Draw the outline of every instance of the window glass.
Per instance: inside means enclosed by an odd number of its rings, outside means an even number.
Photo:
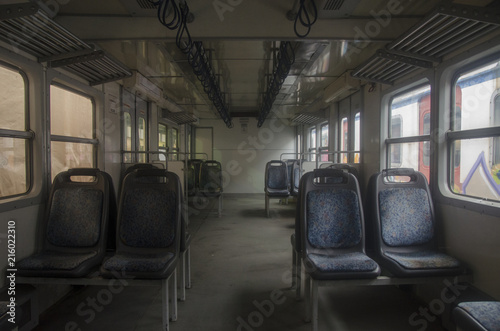
[[[51,84],[50,94],[51,95],[50,102],[51,134],[54,135],[68,136],[82,138],[93,139],[93,108],[92,99]]]
[[[449,178],[450,188],[454,193],[494,200],[500,200],[500,138],[487,129],[494,127],[500,129],[500,97],[499,93],[500,85],[500,72],[499,61],[481,66],[473,70],[460,75],[455,84],[455,97],[452,117],[454,121],[451,126],[454,134],[453,139],[450,143],[451,149],[449,154],[451,158],[450,163],[452,165]]]
[[[0,198],[26,193],[29,189],[30,184],[29,167],[29,138],[16,138],[15,133],[24,134],[27,129],[27,87],[26,82],[22,74],[17,70],[0,65],[0,130],[9,130],[8,135],[13,137],[0,137]]]
[[[431,100],[430,96],[431,88],[429,83],[404,92],[392,98],[390,105],[389,112],[390,116],[388,138],[386,142],[388,149],[388,166],[391,168],[412,168],[422,173],[429,182],[430,176],[430,146],[431,115],[430,108]],[[398,142],[390,141],[398,138]]]
[[[132,123],[131,114],[127,112],[123,112],[123,150],[126,151],[132,151]],[[124,154],[124,163],[128,163],[132,162],[132,154],[126,153],[128,154]]]
[[[315,153],[316,151],[316,128],[312,128],[310,131],[309,148],[309,152],[311,153]],[[316,161],[316,156],[315,154],[311,154],[310,157],[310,161]]]
[[[21,194],[27,192],[29,188],[27,166],[27,152],[28,140],[24,139],[8,138],[0,137],[0,198]]]
[[[320,145],[321,143],[320,151],[323,153],[328,153],[329,139],[329,124],[325,124],[321,126],[321,134]],[[326,163],[329,159],[329,155],[328,154],[325,154],[321,155],[321,161]]]
[[[347,117],[343,117],[341,120],[340,141],[340,151],[348,151],[349,149],[349,121]],[[342,153],[341,156],[341,163],[348,163],[349,154],[347,153]]]
[[[138,122],[138,133],[139,151],[143,152],[146,151],[147,146],[146,145],[146,122],[145,118],[141,117],[139,117]],[[146,155],[144,154],[139,154],[138,158],[140,163],[142,163],[146,162]]]
[[[158,129],[158,147],[160,152],[167,152],[167,126],[163,124],[159,124]],[[159,156],[159,160],[161,161],[165,161],[165,155],[160,154]]]
[[[359,112],[355,114],[355,124],[354,129],[355,133],[354,138],[354,150],[359,151],[361,150],[360,143],[361,140],[360,135],[360,112]],[[354,163],[360,163],[360,153],[355,153],[354,159]]]
[[[404,125],[399,133],[399,137],[408,137],[417,136],[423,134],[421,131],[420,113],[430,109],[430,85],[425,85],[425,86],[414,89],[396,96],[392,100],[390,106],[391,121],[395,118],[401,118]],[[429,118],[429,124],[430,122],[430,116]],[[390,137],[394,137],[391,134]]]
[[[395,168],[400,167],[402,162],[401,155],[402,153],[401,148],[401,144],[391,144],[390,153],[390,161],[389,163],[391,168]],[[391,138],[397,138],[401,137],[402,125],[402,119],[401,115],[396,115],[392,117],[391,126]]]
[[[93,146],[92,144],[52,141],[51,146],[51,157],[52,181],[56,175],[61,172],[73,168],[86,168],[94,166],[93,157]]]
[[[94,138],[94,106],[91,98],[61,87],[59,86],[51,85],[50,92],[51,162],[51,176],[53,180],[58,173],[72,168],[91,167],[95,167],[94,156],[94,144],[97,142],[89,142],[88,139]],[[88,180],[92,180],[90,176]]]
[[[25,131],[26,127],[26,119],[25,115],[26,109],[25,101],[26,96],[25,83],[23,76],[19,72],[0,66],[0,129]]]
[[[176,128],[170,128],[168,131],[168,141],[169,151],[174,153],[179,151],[178,144],[178,129]],[[177,154],[174,154],[170,155],[169,160],[178,160],[178,156]]]

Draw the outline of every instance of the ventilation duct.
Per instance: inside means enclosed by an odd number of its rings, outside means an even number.
[[[130,15],[140,17],[157,17],[157,6],[148,0],[120,0],[120,2],[125,8]]]
[[[358,5],[362,0],[322,0],[317,3],[318,14],[318,18],[326,19],[339,18],[343,18],[351,16],[353,12]]]

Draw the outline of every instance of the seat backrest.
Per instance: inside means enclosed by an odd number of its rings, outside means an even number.
[[[188,194],[193,195],[194,195],[199,186],[200,171],[201,163],[204,161],[200,159],[189,159],[187,167],[188,167],[187,174],[187,184]]]
[[[325,250],[337,250],[343,253],[354,252],[364,252],[364,219],[358,183],[353,175],[337,169],[317,169],[302,176],[300,184],[300,229],[304,254]]]
[[[299,187],[301,175],[300,163],[299,160],[295,160],[292,166],[292,168],[291,191],[293,195],[297,195],[299,191]]]
[[[77,168],[59,173],[54,179],[42,230],[43,249],[52,251],[65,252],[83,252],[96,251],[98,255],[105,253],[107,241],[111,194],[110,176],[95,168]],[[81,182],[74,178],[78,176],[87,176],[92,177],[93,181]]]
[[[289,184],[287,166],[285,162],[280,160],[272,160],[267,163],[266,166],[265,181],[265,185],[266,189],[281,190],[289,190]]]
[[[378,252],[387,248],[413,251],[415,246],[419,249],[436,248],[434,210],[428,185],[425,176],[421,173],[412,169],[404,168],[397,169],[387,169],[373,175],[370,179],[367,198],[369,201],[367,207],[370,214],[370,221],[373,232],[374,249]],[[389,180],[398,176],[408,177],[410,181],[395,181]]]
[[[294,186],[293,183],[293,166],[297,160],[293,159],[286,159],[285,162],[287,167],[287,171],[289,182],[290,180],[289,184],[290,192],[292,192]]]
[[[139,169],[128,174],[124,179],[119,205],[117,231],[117,252],[156,253],[167,251],[178,254],[180,246],[182,192],[179,177],[174,173],[161,169]]]
[[[359,182],[359,173],[357,169],[353,166],[348,164],[342,163],[333,163],[335,164],[330,164],[325,168],[330,169],[334,169],[341,170],[345,172],[353,174]],[[331,182],[336,180],[340,180],[340,177],[332,177],[327,179],[327,181]]]
[[[200,171],[199,188],[202,193],[222,193],[223,189],[222,184],[222,172],[221,163],[217,161],[213,160],[206,160],[201,163],[200,167]]]

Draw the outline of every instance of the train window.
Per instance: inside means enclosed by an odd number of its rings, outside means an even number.
[[[402,163],[401,158],[401,144],[392,144],[390,147],[390,159],[389,163],[391,168],[395,168],[400,167],[401,163]],[[395,138],[401,138],[402,119],[401,115],[394,115],[391,121],[391,133],[390,137]]]
[[[454,86],[454,97],[451,118],[455,119],[451,126],[451,130],[447,135],[451,147],[449,164],[452,165],[449,177],[450,189],[457,194],[493,200],[500,200],[500,140],[499,136],[500,128],[500,60],[458,74]]]
[[[329,125],[327,124],[322,124],[320,130],[321,137],[320,140],[320,146],[319,151],[321,152],[328,153],[329,139]],[[324,154],[326,155],[321,155],[321,161],[326,162],[329,160],[328,154]]]
[[[91,167],[95,166],[95,146],[98,142],[95,138],[94,121],[95,106],[93,100],[89,97],[57,85],[51,85],[50,90],[50,116],[51,138],[51,168],[52,180],[60,172],[64,171],[70,168],[83,167]]]
[[[158,127],[158,150],[161,152],[167,152],[167,126],[163,124],[159,124]],[[160,154],[159,156],[159,160],[164,161],[166,160],[165,155]]]
[[[316,153],[316,128],[314,127],[310,129],[309,136],[309,150],[308,148],[309,153]],[[316,161],[316,156],[315,154],[311,154],[310,157],[310,161]]]
[[[24,74],[15,68],[12,68],[0,65],[0,118],[2,119],[0,123],[0,199],[12,196],[26,193],[29,189],[30,183],[29,168],[29,153],[30,139],[34,136],[28,131],[27,108],[27,86]]]
[[[349,140],[349,121],[347,117],[345,117],[341,119],[340,140],[340,151],[347,151],[349,150],[348,146]],[[342,153],[341,156],[341,163],[348,163],[348,153]]]
[[[388,152],[387,155],[387,164],[392,168],[412,168],[422,172],[429,182],[430,176],[430,125],[431,121],[430,104],[430,96],[431,88],[429,84],[425,84],[403,92],[394,96],[390,101],[389,116],[389,130],[386,142]]]
[[[360,134],[360,112],[355,113],[355,124],[354,129],[355,133],[354,138],[354,148],[356,151],[360,151],[361,149],[360,143],[361,139]],[[360,153],[358,152],[354,154],[354,163],[360,163]]]
[[[126,151],[132,151],[132,119],[131,114],[127,112],[123,112],[123,150]],[[128,163],[132,162],[132,155],[130,154],[124,154],[124,163]]]
[[[179,152],[178,141],[178,129],[176,128],[169,128],[168,132],[168,136],[169,142],[168,140],[169,151],[174,153]],[[178,160],[178,154],[174,154],[170,156],[169,160]]]
[[[146,121],[144,117],[139,117],[138,120],[138,151],[145,152],[147,148],[147,142],[146,129],[147,131],[146,125]],[[140,163],[142,163],[146,162],[146,158],[147,158],[145,154],[139,154],[138,159]]]

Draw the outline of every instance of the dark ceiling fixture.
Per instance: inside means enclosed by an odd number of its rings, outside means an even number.
[[[177,30],[176,39],[176,45],[187,57],[188,62],[192,68],[194,73],[200,81],[204,91],[213,104],[219,115],[229,129],[233,127],[232,119],[227,105],[225,99],[225,94],[221,92],[219,82],[204,48],[202,42],[194,42],[192,39],[188,29],[187,24],[194,19],[185,0],[180,0],[179,5],[173,0],[148,0],[158,8],[158,18],[161,24],[171,30]]]

